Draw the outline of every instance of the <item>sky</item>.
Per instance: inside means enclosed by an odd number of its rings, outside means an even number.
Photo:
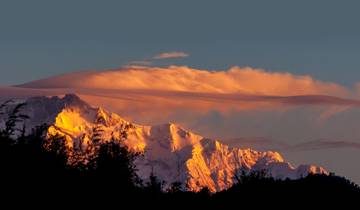
[[[24,1],[16,0],[1,0],[0,5],[0,71],[4,76],[0,76],[0,84],[17,84],[49,76],[80,70],[117,68],[135,61],[143,60],[164,52],[180,51],[190,54],[187,58],[168,60],[158,60],[154,63],[159,66],[172,64],[187,65],[195,68],[214,69],[226,69],[232,66],[262,68],[271,71],[280,71],[298,74],[309,74],[321,80],[331,81],[350,86],[359,78],[360,29],[357,25],[360,18],[358,1],[307,0],[301,1],[261,1],[257,0],[225,1],[193,1],[185,0],[181,1],[157,0],[148,1],[130,0],[115,1],[71,0],[56,1],[42,0]]]
[[[256,0],[246,1],[175,1],[165,0],[139,1],[135,0],[109,1],[76,0],[70,1],[39,1],[1,0],[0,8],[0,97],[76,92],[89,103],[105,107],[130,120],[140,123],[153,124],[171,121],[202,135],[220,139],[234,146],[248,145],[257,149],[273,149],[280,152],[294,164],[305,163],[317,164],[360,183],[360,167],[349,164],[360,160],[359,102],[360,78],[360,30],[358,26],[360,1],[307,0],[299,1],[260,1]],[[35,82],[32,81],[57,75],[64,75]],[[25,83],[23,87],[8,87]]]

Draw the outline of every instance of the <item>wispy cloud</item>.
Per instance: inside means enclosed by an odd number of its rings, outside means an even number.
[[[189,55],[190,54],[181,51],[175,51],[171,52],[164,52],[154,56],[153,59],[157,59],[155,60],[162,59],[179,58],[188,57]]]
[[[354,141],[341,140],[331,139],[322,139],[314,140],[296,144],[291,144],[279,141],[276,141],[269,138],[261,137],[256,137],[252,138],[238,138],[228,139],[224,141],[232,146],[236,147],[247,148],[252,148],[265,151],[268,150],[282,151],[293,152],[306,151],[321,150],[336,149],[345,148],[360,149],[360,142]]]
[[[149,60],[145,60],[145,59],[143,60],[137,60],[129,62],[126,66],[148,66],[152,64],[153,63]]]
[[[233,147],[246,148],[250,148],[262,151],[274,150],[275,151],[281,151],[289,147],[289,145],[283,142],[273,140],[269,138],[261,137],[240,137],[238,138],[226,139],[223,141]]]
[[[328,140],[324,139],[326,140],[316,140],[299,144],[292,146],[287,147],[287,149],[285,150],[292,151],[299,151],[318,150],[330,149],[347,148],[360,149],[360,142],[351,141],[335,140]]]
[[[170,52],[166,52],[160,53],[151,57],[148,57],[143,59],[131,61],[126,65],[123,67],[140,66],[149,66],[153,64],[156,60],[161,60],[168,59],[181,58],[188,57],[189,55],[188,53],[180,51],[174,51]]]

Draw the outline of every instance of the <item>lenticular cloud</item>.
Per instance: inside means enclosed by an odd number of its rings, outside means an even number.
[[[154,67],[133,67],[129,66],[118,70],[98,71],[93,71],[73,73],[32,82],[22,85],[22,87],[43,88],[84,88],[134,90],[154,90],[175,91],[209,93],[235,93],[265,95],[287,96],[292,95],[308,95],[321,94],[328,95],[343,96],[347,94],[347,90],[343,87],[334,83],[318,81],[309,76],[299,76],[288,73],[268,72],[258,69],[233,67],[226,71],[214,71],[194,69],[184,66],[171,66],[166,68]]]
[[[326,110],[321,113],[321,117],[332,109],[331,116],[335,115],[334,110],[345,110],[349,108],[334,108],[334,106],[351,107],[360,107],[360,101],[346,98],[352,96],[351,91],[335,83],[319,81],[307,75],[295,75],[290,73],[268,72],[260,69],[233,67],[226,71],[216,70],[201,70],[183,66],[156,67],[128,66],[117,70],[93,71],[71,73],[31,82],[4,90],[3,94],[13,93],[22,96],[26,93],[33,95],[56,95],[68,93],[78,94],[90,103],[97,106],[101,106],[122,114],[131,119],[147,119],[151,122],[178,120],[178,116],[193,116],[193,113],[200,114],[207,114],[214,111],[224,114],[240,111],[252,110],[256,109],[285,111],[298,106],[323,106]]]

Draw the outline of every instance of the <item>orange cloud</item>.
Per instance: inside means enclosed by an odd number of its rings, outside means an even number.
[[[37,81],[22,85],[22,87],[49,88],[79,88],[133,90],[155,90],[178,91],[202,93],[236,93],[262,95],[283,96],[306,95],[319,95],[348,96],[349,92],[346,88],[334,83],[315,80],[311,76],[303,75],[299,76],[288,73],[273,72],[269,72],[259,69],[234,67],[226,71],[212,71],[195,69],[184,66],[172,66],[164,68],[156,67],[131,67],[121,68],[123,69],[104,71],[94,71],[73,73]]]
[[[224,115],[234,112],[258,109],[284,112],[299,106],[319,106],[323,107],[318,117],[322,121],[348,109],[360,106],[359,100],[345,99],[352,95],[352,91],[338,84],[316,80],[306,75],[294,75],[289,73],[269,72],[259,69],[234,67],[224,71],[212,71],[195,69],[184,66],[154,67],[129,66],[114,70],[78,72],[31,82],[20,86],[16,91],[20,94],[24,92],[29,92],[32,87],[32,93],[43,94],[57,94],[74,93],[79,94],[87,101],[96,106],[102,106],[118,113],[124,117],[144,123],[156,123],[170,121],[178,121],[179,116],[192,118],[196,115],[205,115],[214,110]],[[7,90],[3,94],[11,92]]]

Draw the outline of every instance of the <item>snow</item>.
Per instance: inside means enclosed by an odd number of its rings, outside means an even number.
[[[118,115],[101,108],[94,108],[84,102],[76,95],[66,95],[62,98],[58,97],[34,97],[27,100],[23,112],[31,117],[26,123],[28,133],[35,126],[45,123],[49,125],[48,136],[57,135],[65,136],[70,147],[86,147],[94,133],[94,128],[99,127],[103,130],[101,134],[101,142],[113,139],[121,141],[121,132],[124,125],[132,125],[127,132],[127,137],[124,143],[132,150],[144,153],[136,162],[139,176],[144,179],[148,178],[152,170],[157,176],[168,184],[175,182],[181,182],[191,190],[197,191],[206,186],[212,191],[218,191],[230,187],[234,182],[234,176],[240,171],[254,171],[265,170],[269,175],[279,179],[296,179],[311,173],[328,173],[325,169],[311,165],[302,165],[296,168],[284,160],[282,156],[277,152],[272,151],[260,152],[250,149],[231,148],[217,140],[208,139],[193,133],[173,123],[168,123],[160,125],[148,126],[133,124],[123,119]]]

